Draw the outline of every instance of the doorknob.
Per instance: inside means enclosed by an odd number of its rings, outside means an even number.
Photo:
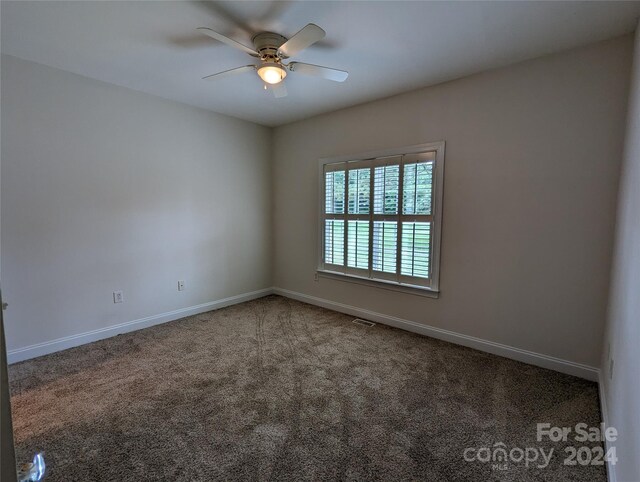
[[[8,307],[8,303],[4,302],[2,304],[2,309],[3,311],[7,309]]]

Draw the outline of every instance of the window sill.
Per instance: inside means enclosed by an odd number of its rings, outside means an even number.
[[[321,277],[346,282],[354,283],[372,287],[411,294],[435,299],[439,298],[439,291],[434,290],[420,286],[404,284],[398,284],[394,282],[379,280],[374,280],[357,276],[350,274],[346,274],[332,271],[322,270],[317,270],[318,277]]]

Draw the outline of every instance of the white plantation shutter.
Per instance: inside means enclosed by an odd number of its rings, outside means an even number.
[[[404,276],[429,278],[430,233],[430,223],[410,222],[402,222],[402,229],[401,252],[401,267],[400,274]]]
[[[337,214],[344,213],[345,195],[345,170],[329,171],[325,175],[325,194],[326,198],[325,203],[326,214]]]
[[[349,196],[348,207],[349,214],[369,214],[370,206],[370,184],[371,168],[362,168],[360,169],[353,169],[349,170],[348,187]]]
[[[369,234],[370,224],[368,221],[348,220],[347,248],[347,266],[350,268],[355,268],[364,270],[368,270],[369,266]]]
[[[326,220],[325,225],[325,263],[341,266],[344,265],[344,220]]]
[[[396,274],[397,250],[397,222],[385,221],[374,221],[373,226],[373,271],[377,271],[389,274]]]
[[[327,166],[324,175],[325,194],[324,207],[325,218],[324,227],[324,260],[325,264],[333,269],[341,269],[345,263],[345,219],[344,219],[346,195],[346,163],[344,163]]]
[[[423,214],[427,215],[431,214],[432,192],[433,170],[433,161],[422,161],[404,165],[403,198],[403,214]]]
[[[433,170],[435,162],[435,153],[431,152],[404,156],[403,173],[402,220],[400,240],[400,267],[399,280],[409,283],[420,284],[420,279],[428,280],[431,276],[431,257],[432,247],[431,236],[433,193]]]
[[[324,162],[322,168],[324,198],[321,205],[322,231],[321,270],[385,282],[437,290],[439,237],[441,190],[444,155],[444,143],[437,143],[421,152],[414,150],[406,154],[380,157],[365,160]]]
[[[384,214],[393,215],[398,214],[399,200],[399,178],[401,158],[394,158],[387,160],[379,160],[385,164],[375,167],[374,171],[374,214]]]

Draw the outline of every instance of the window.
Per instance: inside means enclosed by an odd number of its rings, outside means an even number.
[[[440,232],[442,213],[442,190],[444,163],[444,141],[379,153],[356,156],[354,160],[343,158],[321,160],[320,246],[319,271],[324,274],[344,276],[369,282],[383,282],[388,286],[405,287],[410,290],[418,289],[438,292]]]

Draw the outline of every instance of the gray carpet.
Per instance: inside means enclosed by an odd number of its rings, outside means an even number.
[[[36,450],[45,450],[51,481],[132,481],[289,480],[568,481],[605,481],[603,466],[564,466],[564,443],[536,442],[536,422],[568,427],[580,422],[596,425],[600,422],[597,387],[594,383],[381,325],[370,328],[353,324],[349,316],[275,296],[269,297],[131,333],[10,366],[14,426],[18,457],[27,461]],[[462,455],[466,447],[491,447],[500,441],[510,448],[542,447],[556,451],[545,470],[512,462],[504,471],[479,461],[465,462]]]

